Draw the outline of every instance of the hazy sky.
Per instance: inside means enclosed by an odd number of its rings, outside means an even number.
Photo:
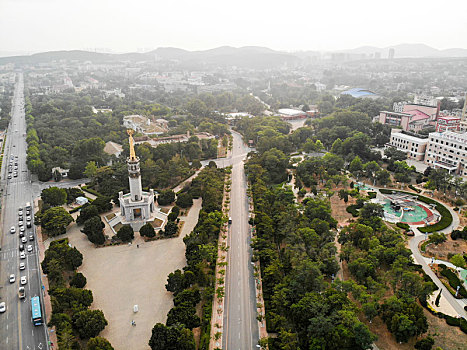
[[[67,49],[109,48],[118,52],[135,51],[140,48],[152,49],[157,47],[170,46],[193,50],[211,48],[224,45],[237,46],[257,45],[283,50],[327,50],[348,49],[366,45],[381,47],[403,43],[422,43],[441,49],[455,47],[467,48],[467,0],[389,0],[384,1],[372,0],[238,0],[232,1],[212,0],[5,0],[0,0],[0,51],[26,51],[31,52]]]

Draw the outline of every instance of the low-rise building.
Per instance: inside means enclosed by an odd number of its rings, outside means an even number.
[[[448,116],[439,116],[436,122],[436,132],[453,131],[459,131],[460,129],[460,123],[461,119],[459,117],[446,115]]]
[[[451,173],[463,176],[467,176],[467,133],[458,133],[450,131],[443,132],[435,132],[429,134],[429,142],[426,153],[425,160],[426,164],[434,168],[442,168],[447,170]]]
[[[390,146],[397,148],[397,149],[406,153],[408,158],[420,161],[423,161],[425,157],[425,153],[429,140],[427,136],[425,138],[407,134],[400,130],[396,129],[391,132],[391,137],[389,145]]]
[[[130,115],[123,117],[123,126],[129,129],[133,129],[136,132],[141,133],[147,135],[159,135],[164,133],[168,131],[168,121],[161,119],[157,120],[164,120],[164,123],[153,121],[153,118],[140,115]]]
[[[401,112],[381,111],[379,117],[379,122],[393,127],[399,127],[406,131],[417,132],[425,128],[430,126],[430,116],[423,112],[418,110],[412,110],[409,112]]]
[[[281,119],[285,120],[298,119],[303,119],[308,117],[307,113],[303,111],[297,109],[287,108],[282,108],[284,109],[279,109],[278,112],[280,115]]]

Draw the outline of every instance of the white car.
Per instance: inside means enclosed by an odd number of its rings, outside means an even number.
[[[23,262],[22,261],[19,265],[19,269],[21,270],[25,270],[25,263]]]
[[[18,224],[20,227],[23,226],[23,221],[19,221]]]
[[[20,232],[24,232],[25,230],[24,226],[21,225],[20,228]]]
[[[10,229],[10,233],[14,234],[16,231],[16,229],[13,225]]]
[[[23,285],[27,284],[27,278],[26,276],[22,276],[20,280],[21,285]]]
[[[21,239],[22,244],[23,243],[27,243],[27,238],[23,236]]]
[[[21,252],[20,253],[20,259],[25,259],[26,257],[26,255],[24,251],[23,251]]]
[[[15,280],[15,275],[14,274],[10,274],[9,278],[9,282],[12,283],[14,283],[16,279]]]
[[[32,245],[28,245],[27,247],[27,251],[30,252],[34,251],[33,250],[33,246]]]
[[[0,305],[0,313],[4,313],[6,310],[6,304],[5,302],[1,302]]]

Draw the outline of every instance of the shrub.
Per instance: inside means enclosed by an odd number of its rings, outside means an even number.
[[[111,202],[111,198],[106,196],[98,196],[91,204],[98,208],[99,213],[101,213],[106,212],[111,210],[113,206]]]
[[[178,195],[176,204],[181,208],[187,208],[193,205],[193,199],[191,194],[189,193],[182,193]]]
[[[95,190],[90,188],[87,186],[83,186],[80,188],[84,191],[94,195],[98,197],[101,196],[102,196],[102,194]]]
[[[376,192],[368,192],[368,197],[369,199],[373,199],[376,198]]]
[[[142,226],[139,232],[141,236],[145,236],[149,238],[155,237],[155,231],[153,227],[150,223],[146,223],[146,224]]]
[[[175,192],[170,189],[167,190],[162,190],[157,199],[159,205],[165,206],[175,201]]]
[[[409,185],[408,187],[413,190],[417,192],[418,193],[420,193],[422,191],[416,188],[412,185]]]
[[[86,277],[81,273],[77,272],[75,272],[70,282],[70,286],[76,287],[78,288],[82,288],[86,285],[87,281]]]
[[[429,242],[434,244],[437,245],[446,241],[447,239],[444,233],[440,233],[436,232],[429,236]]]
[[[438,308],[440,300],[441,296],[441,291],[440,291],[436,298],[435,303],[435,304]]]
[[[430,336],[427,337],[422,339],[418,340],[414,346],[415,349],[420,350],[431,350],[435,342],[433,338]]]
[[[76,223],[80,225],[82,224],[89,219],[96,216],[99,216],[99,212],[98,208],[94,205],[85,205],[81,210],[79,215],[76,220]]]
[[[462,284],[462,283],[455,273],[453,272],[449,269],[445,267],[444,268],[441,266],[446,266],[444,265],[439,265],[439,267],[441,267],[441,275],[445,277],[448,281],[450,286],[455,290],[457,290],[457,287],[460,286],[459,293],[459,295],[463,298],[467,298],[467,291]]]
[[[128,242],[134,239],[134,232],[133,228],[129,225],[124,225],[118,230],[117,235],[117,236],[121,241],[125,242]]]
[[[87,310],[76,313],[73,318],[73,325],[79,335],[81,339],[85,339],[97,336],[105,327],[108,323],[104,316],[103,312],[100,310]]]
[[[353,217],[358,217],[359,213],[356,205],[349,205],[348,207],[347,205],[346,211],[351,214],[352,214]]]
[[[396,223],[396,226],[400,228],[405,230],[409,230],[410,228],[410,226],[408,224],[400,222]]]

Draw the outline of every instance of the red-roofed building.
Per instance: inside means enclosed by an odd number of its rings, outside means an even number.
[[[417,132],[430,125],[430,121],[431,117],[427,114],[422,111],[414,109],[407,112],[398,112],[382,111],[380,112],[379,121],[382,124],[386,124],[392,127],[401,127],[404,131],[408,131]]]
[[[436,125],[436,132],[453,131],[459,131],[460,129],[460,118],[453,116],[439,116]]]

